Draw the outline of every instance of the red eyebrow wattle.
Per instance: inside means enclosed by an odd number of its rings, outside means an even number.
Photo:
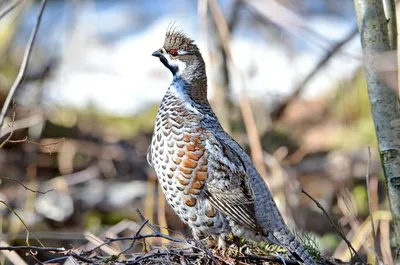
[[[177,49],[170,49],[169,52],[171,55],[175,56],[179,54]]]

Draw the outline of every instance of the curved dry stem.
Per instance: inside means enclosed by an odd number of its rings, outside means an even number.
[[[2,200],[0,200],[0,204],[1,203],[6,206],[6,208],[14,214],[20,221],[24,227],[27,233],[26,238],[26,242],[27,246],[30,246],[29,240],[29,236],[31,233],[27,226],[23,220],[19,215],[9,204]],[[32,234],[36,241],[43,247],[45,247],[41,241],[34,235]]]

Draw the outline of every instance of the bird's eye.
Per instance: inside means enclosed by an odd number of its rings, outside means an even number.
[[[177,56],[179,54],[177,49],[170,49],[169,52],[172,56]]]

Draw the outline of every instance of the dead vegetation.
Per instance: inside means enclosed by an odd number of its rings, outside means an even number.
[[[90,113],[53,109],[49,112],[20,107],[12,99],[26,76],[26,69],[46,2],[43,0],[17,77],[4,102],[0,123],[1,125],[8,109],[10,117],[0,132],[1,203],[7,208],[1,210],[1,264],[5,259],[15,264],[102,264],[296,264],[284,250],[272,245],[238,241],[223,253],[206,244],[187,237],[190,233],[176,218],[165,202],[152,171],[148,169],[145,159],[149,136],[143,124],[153,119],[153,108],[142,117],[128,118],[135,121],[134,127],[125,127],[126,121],[112,116],[105,118]],[[318,240],[306,234],[301,237],[310,252],[318,257],[320,248],[325,254],[339,259],[325,258],[327,264],[343,264],[340,259],[348,261],[391,264],[398,258],[390,227],[392,218],[385,201],[379,158],[364,149],[344,149],[333,137],[353,143],[355,139],[364,145],[370,139],[364,122],[371,118],[354,106],[354,98],[361,95],[338,94],[339,100],[307,102],[297,97],[315,72],[311,72],[290,97],[279,104],[277,111],[270,113],[265,109],[254,110],[245,92],[245,81],[239,107],[241,119],[228,122],[232,128],[242,128],[237,133],[240,143],[247,148],[272,190],[285,219],[291,224],[313,231],[319,236],[336,237],[330,241],[341,242],[333,246],[327,238]],[[231,67],[240,75],[231,54],[228,39],[234,24],[231,20],[226,22],[216,1],[198,1],[210,8],[227,68]],[[341,41],[337,42],[316,67],[317,71],[340,51],[341,47],[355,35],[353,30]],[[238,1],[265,22],[266,17],[259,5],[248,1]],[[15,1],[0,12],[1,18],[23,1]],[[259,130],[257,119],[269,120],[268,129]],[[45,81],[48,73],[44,73],[33,81]],[[311,200],[300,194],[303,190],[309,191]],[[135,131],[135,135],[121,135],[122,131]],[[337,102],[346,109],[345,113],[336,108]],[[145,219],[136,208],[142,208]],[[243,135],[244,130],[248,136],[248,142]],[[341,121],[348,126],[337,126]],[[288,138],[287,130],[295,140]]]

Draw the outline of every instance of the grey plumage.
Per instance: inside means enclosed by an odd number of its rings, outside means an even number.
[[[221,245],[228,234],[258,241],[266,240],[286,248],[297,258],[306,264],[316,264],[286,226],[266,184],[256,170],[249,157],[237,143],[222,128],[207,99],[207,79],[204,62],[198,47],[183,32],[171,27],[167,32],[163,47],[153,53],[173,74],[173,81],[162,101],[157,116],[154,133],[148,155],[148,161],[154,167],[167,200],[183,222],[189,225],[196,238],[210,235],[218,238]]]

